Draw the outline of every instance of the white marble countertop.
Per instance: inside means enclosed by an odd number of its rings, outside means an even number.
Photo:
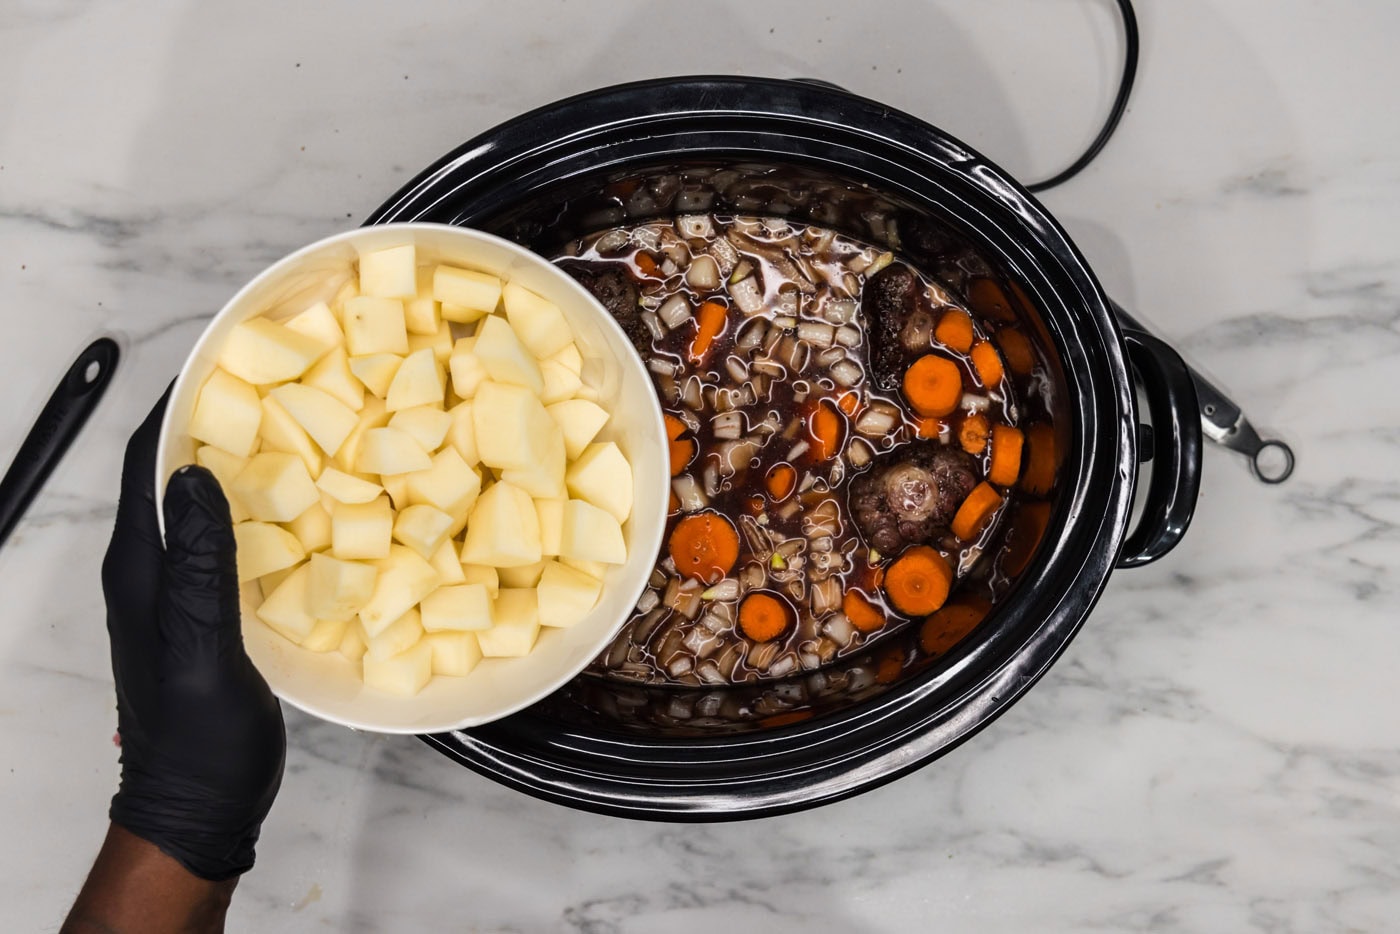
[[[1002,719],[954,754],[879,791],[814,812],[734,825],[688,826],[624,822],[543,804],[462,770],[412,739],[357,735],[289,711],[288,776],[230,916],[234,930],[777,931],[1053,930],[1300,931],[1393,929],[1400,912],[1400,576],[1400,224],[1400,125],[1393,116],[1400,6],[1387,0],[1332,5],[1296,0],[1139,0],[1144,46],[1137,94],[1116,140],[1084,176],[1045,197],[1110,289],[1300,453],[1297,475],[1281,488],[1258,485],[1235,456],[1208,449],[1199,512],[1185,543],[1156,566],[1117,573],[1090,622],[1048,676]],[[1121,49],[1109,2],[852,4],[429,3],[387,5],[9,0],[0,24],[0,302],[9,338],[0,343],[0,439],[13,451],[67,362],[96,334],[117,333],[127,354],[107,398],[0,556],[0,827],[0,930],[54,930],[97,848],[116,774],[111,685],[98,573],[112,518],[121,448],[213,311],[256,270],[290,249],[359,220],[418,169],[469,136],[538,103],[624,79],[701,72],[821,76],[931,119],[1027,178],[1049,175],[1089,138],[1109,99]]]

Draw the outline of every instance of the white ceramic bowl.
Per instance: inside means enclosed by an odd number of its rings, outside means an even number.
[[[569,629],[543,629],[537,647],[524,658],[484,659],[467,678],[436,677],[417,697],[401,698],[363,686],[355,668],[337,652],[321,654],[302,649],[273,632],[252,614],[250,602],[244,602],[243,634],[249,656],[279,698],[318,717],[354,728],[389,733],[430,733],[475,726],[509,715],[549,695],[581,671],[617,634],[643,590],[662,541],[669,489],[666,439],[660,406],[642,361],[612,316],[569,276],[544,259],[511,242],[477,231],[438,224],[406,223],[369,227],[345,232],[311,244],[277,262],[241,289],[216,315],[200,337],[174,385],[161,430],[156,481],[158,502],[172,471],[193,461],[193,445],[186,432],[198,391],[212,370],[221,344],[235,324],[268,311],[273,319],[290,316],[316,300],[328,300],[346,279],[358,252],[413,242],[421,262],[448,262],[514,280],[557,304],[569,322],[585,362],[585,375],[600,392],[599,403],[612,414],[599,439],[616,441],[633,467],[635,504],[623,531],[628,550],[628,563],[609,569],[599,603],[585,619]]]

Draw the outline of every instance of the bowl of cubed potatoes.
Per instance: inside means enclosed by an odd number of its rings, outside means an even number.
[[[479,725],[522,710],[576,676],[617,633],[645,586],[665,528],[669,484],[666,435],[660,407],[640,358],[610,314],[564,272],[522,247],[486,233],[445,225],[408,223],[361,228],[324,239],[285,257],[250,282],[212,319],[174,383],[162,428],[156,479],[158,496],[172,472],[191,463],[211,470],[226,494],[234,523],[245,646],[277,696],[314,715],[355,728],[392,733],[432,733]]]

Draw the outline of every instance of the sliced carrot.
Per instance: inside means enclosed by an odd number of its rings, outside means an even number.
[[[862,594],[858,591],[852,590],[846,592],[843,598],[843,613],[857,630],[863,633],[869,633],[882,627],[886,620],[884,614]]]
[[[971,413],[964,418],[959,430],[959,442],[963,450],[969,454],[978,455],[982,453],[986,447],[990,430],[989,422],[985,416],[979,413]]]
[[[1023,443],[1023,436],[1020,430],[1011,426],[995,425],[991,432],[991,454],[988,479],[991,483],[1006,487],[1014,485],[1020,475]]]
[[[677,514],[680,510],[680,502],[674,491],[669,494],[667,514],[668,516]]]
[[[886,592],[893,606],[902,613],[912,616],[921,616],[936,611],[946,600],[953,581],[953,572],[947,561],[930,546],[916,546],[907,550],[888,569],[884,582]]]
[[[994,346],[989,341],[980,341],[972,349],[971,355],[973,364],[978,374],[979,379],[984,387],[994,388],[1001,382],[1004,375],[1004,370],[1000,356]]]
[[[969,303],[980,317],[1009,322],[1015,320],[1015,314],[1009,301],[997,282],[989,278],[979,278],[972,281],[968,288]]]
[[[931,439],[939,437],[943,431],[944,423],[941,419],[930,417],[924,417],[917,420],[916,436],[922,439]]]
[[[920,630],[920,647],[928,655],[942,654],[959,642],[985,618],[991,609],[990,604],[985,599],[978,597],[967,597],[948,604],[926,618]]]
[[[702,364],[707,357],[714,341],[723,332],[728,316],[728,307],[720,302],[712,300],[703,303],[696,311],[698,329],[689,349],[689,358],[693,364]]]
[[[851,389],[840,396],[837,403],[838,407],[842,413],[849,417],[854,417],[859,410],[860,406],[860,398],[858,393]]]
[[[996,339],[1011,371],[1018,375],[1029,375],[1035,367],[1035,356],[1028,339],[1020,330],[1013,328],[1004,328],[996,333]]]
[[[955,308],[945,313],[939,321],[935,329],[934,335],[936,339],[949,348],[959,353],[966,353],[973,347],[974,335],[972,318],[965,311]]]
[[[988,483],[982,481],[968,495],[959,508],[950,525],[951,531],[959,538],[965,541],[971,541],[979,535],[991,517],[1001,505],[1003,500],[1000,494]]]
[[[767,642],[779,636],[789,625],[793,616],[791,609],[784,600],[774,595],[760,591],[756,591],[749,594],[740,605],[738,615],[739,625],[745,635],[756,642]]]
[[[686,431],[688,426],[678,417],[669,413],[663,413],[663,418],[665,425],[668,439],[673,441],[678,439]]]
[[[840,453],[844,440],[846,423],[836,408],[827,400],[823,400],[813,409],[808,421],[808,426],[811,437],[810,447],[814,458],[820,461],[830,460]]]
[[[1050,424],[1040,423],[1030,426],[1027,430],[1027,466],[1021,482],[1022,488],[1035,495],[1046,495],[1053,486],[1058,461],[1054,431]]]
[[[903,381],[904,394],[916,412],[924,416],[941,417],[949,414],[956,409],[963,392],[962,375],[957,365],[950,359],[930,354],[919,358],[906,371]]]
[[[1012,518],[1002,565],[1004,571],[1011,576],[1019,575],[1029,563],[1045,533],[1050,515],[1050,503],[1041,501],[1023,503]]]
[[[715,583],[726,575],[736,562],[739,551],[739,537],[733,525],[723,517],[711,511],[687,516],[678,522],[669,539],[669,553],[679,573],[706,583]]]
[[[765,483],[769,493],[775,502],[780,502],[788,497],[796,486],[796,471],[790,464],[780,463],[770,469],[765,479]]]
[[[674,477],[683,472],[693,459],[697,450],[697,445],[693,440],[680,437],[688,428],[680,419],[673,415],[665,412],[664,417],[669,443],[669,450],[670,474]]]
[[[649,277],[653,277],[657,275],[659,267],[654,258],[648,253],[639,251],[635,256],[634,262],[640,271],[645,275]]]
[[[752,515],[757,516],[763,514],[765,503],[764,499],[761,495],[755,494],[748,497],[746,501],[746,505],[748,510]]]
[[[894,682],[904,670],[904,657],[899,648],[892,646],[878,658],[876,669],[876,682],[883,684],[889,684]]]

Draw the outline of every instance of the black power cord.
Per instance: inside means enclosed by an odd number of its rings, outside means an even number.
[[[1098,156],[1115,131],[1126,109],[1136,73],[1139,50],[1139,39],[1137,21],[1131,0],[1116,0],[1123,21],[1125,40],[1125,62],[1117,92],[1108,116],[1098,134],[1086,150],[1071,164],[1061,172],[1045,180],[1025,186],[1029,191],[1036,193],[1046,191],[1074,178]]]

